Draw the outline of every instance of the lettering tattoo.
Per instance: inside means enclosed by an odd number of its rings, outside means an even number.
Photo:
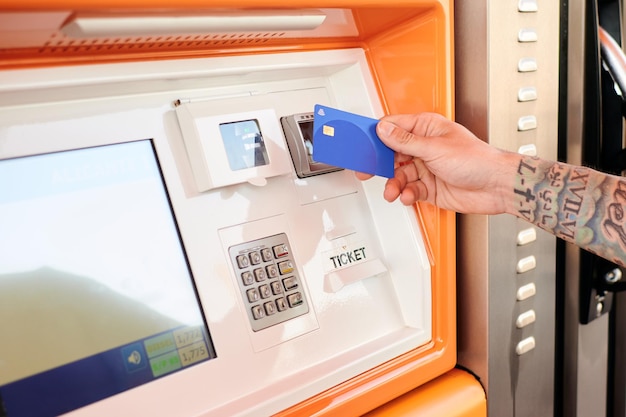
[[[622,266],[626,266],[626,178],[600,173],[589,168],[573,166],[557,162],[547,161],[534,157],[523,156],[519,163],[514,190],[516,215],[565,240],[606,258]]]
[[[616,189],[613,190],[613,197],[612,202],[609,203],[606,212],[606,217],[602,222],[605,232],[609,238],[613,238],[620,243],[622,247],[626,247],[626,233],[625,226],[624,209],[626,205],[626,183],[623,181],[618,181]]]

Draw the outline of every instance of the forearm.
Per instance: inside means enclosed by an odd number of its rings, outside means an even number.
[[[556,236],[621,265],[626,267],[626,178],[604,174],[591,169],[520,155],[512,192],[514,197],[507,211],[534,224]]]

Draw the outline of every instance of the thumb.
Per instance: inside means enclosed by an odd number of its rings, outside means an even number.
[[[420,157],[423,152],[423,147],[417,142],[421,142],[420,137],[390,122],[382,120],[377,125],[377,133],[382,142],[396,152],[413,156]]]

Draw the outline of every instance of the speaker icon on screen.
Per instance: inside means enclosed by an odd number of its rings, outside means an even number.
[[[121,348],[121,356],[120,358],[128,372],[134,372],[139,371],[147,367],[149,361],[143,346],[141,342],[137,342],[127,345]]]
[[[134,365],[139,365],[141,362],[142,358],[140,353],[136,350],[135,350],[127,357],[128,362]]]

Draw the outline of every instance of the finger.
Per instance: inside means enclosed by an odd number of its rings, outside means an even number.
[[[392,123],[402,129],[413,133],[419,136],[427,137],[432,136],[444,136],[450,127],[452,122],[440,114],[425,112],[424,113],[414,114],[408,114],[390,115],[384,117],[380,120]]]
[[[400,195],[399,198],[402,204],[409,206],[419,201],[428,201],[428,190],[424,182],[420,181],[416,181],[411,183],[406,186]]]
[[[428,171],[426,167],[422,161],[418,159],[412,158],[411,162],[403,164],[395,169],[394,173],[394,177],[400,181],[402,188],[408,184],[412,182],[416,181],[423,177]]]
[[[373,175],[371,174],[355,171],[355,174],[356,178],[362,181],[368,180],[369,179],[373,177]]]
[[[400,168],[406,177],[408,183],[412,182],[417,181],[425,177],[429,173],[428,169],[422,160],[417,158],[412,158],[411,163],[404,164]]]
[[[376,129],[379,137],[387,146],[401,155],[408,155],[416,157],[422,157],[425,146],[420,146],[423,139],[404,129],[392,123],[385,120],[382,120],[378,122]]]
[[[383,195],[386,201],[392,202],[399,198],[401,203],[408,206],[413,204],[418,201],[426,201],[428,198],[428,190],[424,182],[420,181],[412,182],[401,188],[398,181],[394,179],[389,181],[386,185]]]
[[[411,155],[409,155],[395,152],[395,162],[397,166],[399,166],[407,162],[411,161],[414,157]]]
[[[386,201],[391,202],[395,201],[402,193],[403,188],[397,178],[391,178],[386,182],[385,187],[383,193],[383,197]]]
[[[383,197],[388,201],[393,201],[399,197],[410,183],[419,180],[419,174],[415,165],[413,164],[408,164],[397,168],[394,173],[394,177],[388,180],[383,193]]]

